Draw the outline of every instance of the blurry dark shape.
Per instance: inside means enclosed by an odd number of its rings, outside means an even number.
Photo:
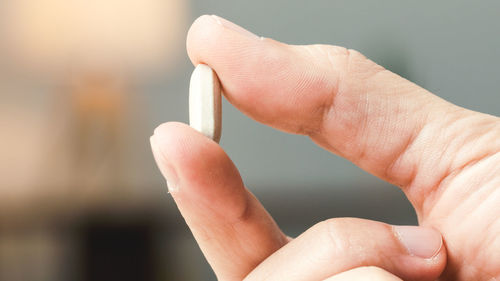
[[[153,238],[153,229],[151,225],[143,221],[127,223],[118,223],[115,221],[95,220],[97,221],[90,221],[83,226],[80,234],[82,238],[81,245],[83,250],[82,259],[82,281],[96,281],[100,280],[113,281],[157,281],[155,265],[157,264],[154,250],[155,244]]]

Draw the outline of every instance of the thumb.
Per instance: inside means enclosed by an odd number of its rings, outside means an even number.
[[[322,280],[353,268],[365,266],[375,266],[386,270],[406,280],[434,280],[440,276],[446,264],[446,251],[440,233],[431,228],[411,226],[392,226],[379,222],[353,218],[335,218],[318,223],[296,238],[275,252],[265,260],[246,277],[244,281],[271,280],[305,281],[314,280]]]

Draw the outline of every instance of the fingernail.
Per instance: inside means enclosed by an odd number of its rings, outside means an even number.
[[[212,15],[212,16],[216,21],[219,24],[224,27],[228,28],[237,32],[245,36],[256,39],[259,39],[260,37],[249,31],[245,29],[240,26],[233,23],[225,19],[215,15]]]
[[[433,229],[415,226],[395,226],[393,227],[395,235],[396,235],[407,250],[410,255],[416,256],[421,258],[428,259],[434,257],[438,253],[442,246],[442,238],[439,232]]]
[[[166,180],[168,191],[171,193],[177,192],[179,190],[178,183],[178,178],[176,173],[172,166],[164,155],[161,151],[159,146],[154,135],[150,137],[150,141],[154,158],[160,171]]]

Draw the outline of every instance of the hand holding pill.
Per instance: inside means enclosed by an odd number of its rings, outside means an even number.
[[[305,135],[325,150],[345,158],[371,174],[401,188],[418,215],[420,226],[397,226],[375,221],[351,218],[335,218],[318,223],[294,239],[285,235],[255,196],[246,187],[235,165],[220,146],[184,124],[172,122],[159,126],[151,140],[154,153],[161,171],[169,183],[172,196],[204,254],[219,280],[285,280],[289,281],[302,280],[398,280],[483,281],[500,280],[500,211],[500,118],[460,108],[374,63],[358,52],[337,46],[317,45],[296,46],[258,37],[228,21],[215,16],[202,16],[195,21],[188,34],[187,47],[193,65],[210,64],[224,84],[224,95],[231,104],[254,120],[289,133]],[[215,75],[204,65],[193,76],[209,92],[193,91],[192,118],[191,125],[208,137],[217,139]]]

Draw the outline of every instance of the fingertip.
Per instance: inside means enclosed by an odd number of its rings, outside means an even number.
[[[213,40],[217,33],[216,30],[219,27],[217,23],[215,18],[209,15],[202,15],[195,20],[189,29],[187,36],[186,43],[187,52],[189,57],[194,66],[204,62],[200,60],[200,55],[199,51],[200,49],[200,45],[206,48],[210,48],[211,46],[216,40]]]
[[[185,125],[178,123],[170,122],[172,123],[166,123],[159,126],[154,130],[154,134],[150,138],[150,142],[154,158],[161,173],[166,180],[169,191],[172,195],[179,191],[179,175],[176,166],[178,163],[179,155],[181,155],[185,149],[182,148],[187,146],[184,144],[182,130]]]
[[[239,172],[231,160],[220,146],[215,142],[185,124],[176,122],[168,122],[157,127],[154,132],[154,138],[162,159],[165,159],[163,166],[170,166],[173,170],[178,179],[176,197],[187,197],[194,202],[217,202],[224,201],[229,208],[234,204],[240,204],[243,199],[241,195],[244,188]],[[234,201],[228,204],[227,201]]]
[[[154,131],[154,136],[163,153],[171,157],[178,156],[175,158],[180,158],[189,157],[185,154],[192,154],[197,150],[205,149],[209,151],[214,150],[218,153],[224,154],[224,152],[220,146],[214,141],[186,124],[178,122],[168,122],[158,126]]]
[[[203,139],[198,138],[195,131],[188,126],[184,124],[176,122],[168,122],[157,127],[154,131],[153,139],[157,147],[157,150],[161,156],[163,158],[174,167],[179,166],[183,167],[182,161],[190,155],[189,151],[191,147],[196,147],[198,142],[203,142]]]
[[[186,142],[192,141],[193,136],[196,132],[187,125],[179,122],[169,122],[159,125],[154,131],[154,137],[157,143],[165,153],[170,154],[177,152],[179,147],[181,148],[186,146]]]
[[[410,255],[419,257],[425,259],[431,259],[435,257],[439,253],[441,249],[443,244],[441,234],[433,228],[414,226],[393,226],[392,229],[394,233],[398,239],[404,246]]]
[[[255,43],[262,41],[261,38],[246,29],[223,18],[215,15],[202,15],[195,20],[189,29],[187,37],[186,44],[188,55],[195,66],[201,63],[207,64],[213,68],[215,68],[207,55],[217,56],[224,53],[217,53],[218,49],[238,50],[237,46],[241,44],[244,47],[251,46],[251,43]]]
[[[433,276],[437,276],[434,278],[437,278],[442,274],[445,269],[447,262],[447,252],[444,239],[441,239],[441,243],[439,249],[434,255],[434,256],[429,259],[426,260],[428,264],[431,269],[429,275]]]
[[[177,122],[168,122],[157,127],[154,131],[154,138],[161,153],[176,169],[181,171],[184,177],[191,177],[191,171],[195,171],[195,175],[201,168],[205,172],[212,165],[222,165],[226,168],[227,162],[231,162],[229,158],[218,144],[192,128],[186,124]]]
[[[447,256],[443,238],[439,232],[432,228],[417,226],[392,226],[393,231],[401,244],[405,249],[407,255],[402,256],[401,261],[402,267],[406,267],[408,273],[413,276],[421,275],[422,280],[434,280],[440,276],[446,267]]]

